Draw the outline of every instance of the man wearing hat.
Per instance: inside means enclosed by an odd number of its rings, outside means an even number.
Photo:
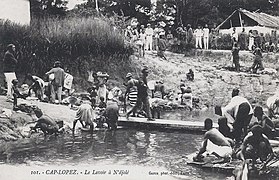
[[[154,32],[150,24],[147,24],[147,27],[145,31],[146,37],[146,50],[148,50],[152,51],[153,41],[153,36]]]
[[[59,104],[62,102],[62,89],[64,84],[65,74],[64,70],[62,68],[61,63],[60,61],[56,61],[54,64],[54,66],[50,71],[45,74],[47,75],[54,74],[54,78],[52,82],[51,83],[51,102],[54,103],[56,98],[56,93],[58,98]]]
[[[15,45],[13,44],[9,44],[7,47],[7,51],[5,52],[3,64],[3,70],[5,77],[5,78],[7,85],[7,98],[10,99],[12,98],[12,80],[17,79],[16,76],[15,72],[17,63],[18,63],[17,59],[14,57],[15,49]]]
[[[251,105],[247,99],[238,95],[239,94],[239,90],[238,89],[234,89],[232,93],[232,98],[229,104],[221,109],[221,106],[216,106],[215,109],[215,114],[226,117],[230,126],[231,123],[233,130],[232,132],[234,137],[238,143],[241,139],[242,133],[243,131],[245,136],[247,133],[247,128],[251,120],[253,114],[253,110]]]

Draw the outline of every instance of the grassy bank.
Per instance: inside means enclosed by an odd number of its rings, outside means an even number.
[[[61,61],[65,68],[69,69],[74,76],[81,77],[85,77],[87,74],[86,70],[114,72],[119,70],[116,68],[123,66],[124,68],[129,65],[129,57],[133,50],[128,46],[125,45],[121,30],[113,29],[105,19],[93,18],[83,18],[71,17],[73,18],[61,19],[49,19],[51,18],[33,20],[30,26],[22,26],[6,21],[0,21],[0,56],[3,57],[7,44],[14,43],[16,46],[17,59],[19,60],[18,73],[23,74],[30,72],[41,76],[52,67],[53,63],[58,60]]]

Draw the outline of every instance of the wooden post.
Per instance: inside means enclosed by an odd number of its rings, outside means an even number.
[[[96,6],[96,11],[99,12],[98,4],[98,0],[95,0]]]
[[[233,27],[231,19],[230,18],[230,23],[231,27]]]
[[[242,13],[238,12],[239,14],[239,18],[241,27],[243,27],[241,14]]]

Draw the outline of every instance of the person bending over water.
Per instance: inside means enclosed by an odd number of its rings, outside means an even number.
[[[94,111],[92,107],[90,102],[85,100],[83,100],[82,103],[79,108],[77,112],[76,111],[76,116],[73,122],[73,127],[72,131],[74,135],[75,127],[78,120],[81,124],[83,128],[87,128],[85,127],[89,125],[90,127],[90,133],[93,134],[94,125],[93,121],[95,118]]]
[[[233,131],[232,131],[234,138],[238,144],[241,140],[241,137],[244,133],[244,137],[247,133],[247,129],[250,122],[253,114],[253,110],[251,105],[247,99],[238,95],[238,90],[234,89],[232,94],[232,98],[229,104],[226,106],[222,108],[220,106],[216,106],[215,109],[215,114],[226,117],[230,126],[231,123],[233,127]]]

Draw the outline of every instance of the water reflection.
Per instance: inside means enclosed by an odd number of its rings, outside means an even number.
[[[95,132],[92,136],[86,133],[79,133],[74,136],[68,135],[62,135],[58,137],[52,137],[45,138],[42,136],[34,137],[30,139],[24,139],[17,142],[10,142],[0,148],[0,162],[8,164],[19,164],[64,165],[84,163],[99,165],[122,165],[135,166],[135,165],[166,168],[170,171],[177,172],[185,172],[190,178],[203,179],[206,177],[213,177],[210,179],[224,179],[226,176],[222,174],[218,175],[208,172],[186,165],[181,156],[183,156],[196,151],[202,140],[202,136],[175,132],[141,131],[133,129],[123,129],[115,132],[109,131],[101,131]]]

